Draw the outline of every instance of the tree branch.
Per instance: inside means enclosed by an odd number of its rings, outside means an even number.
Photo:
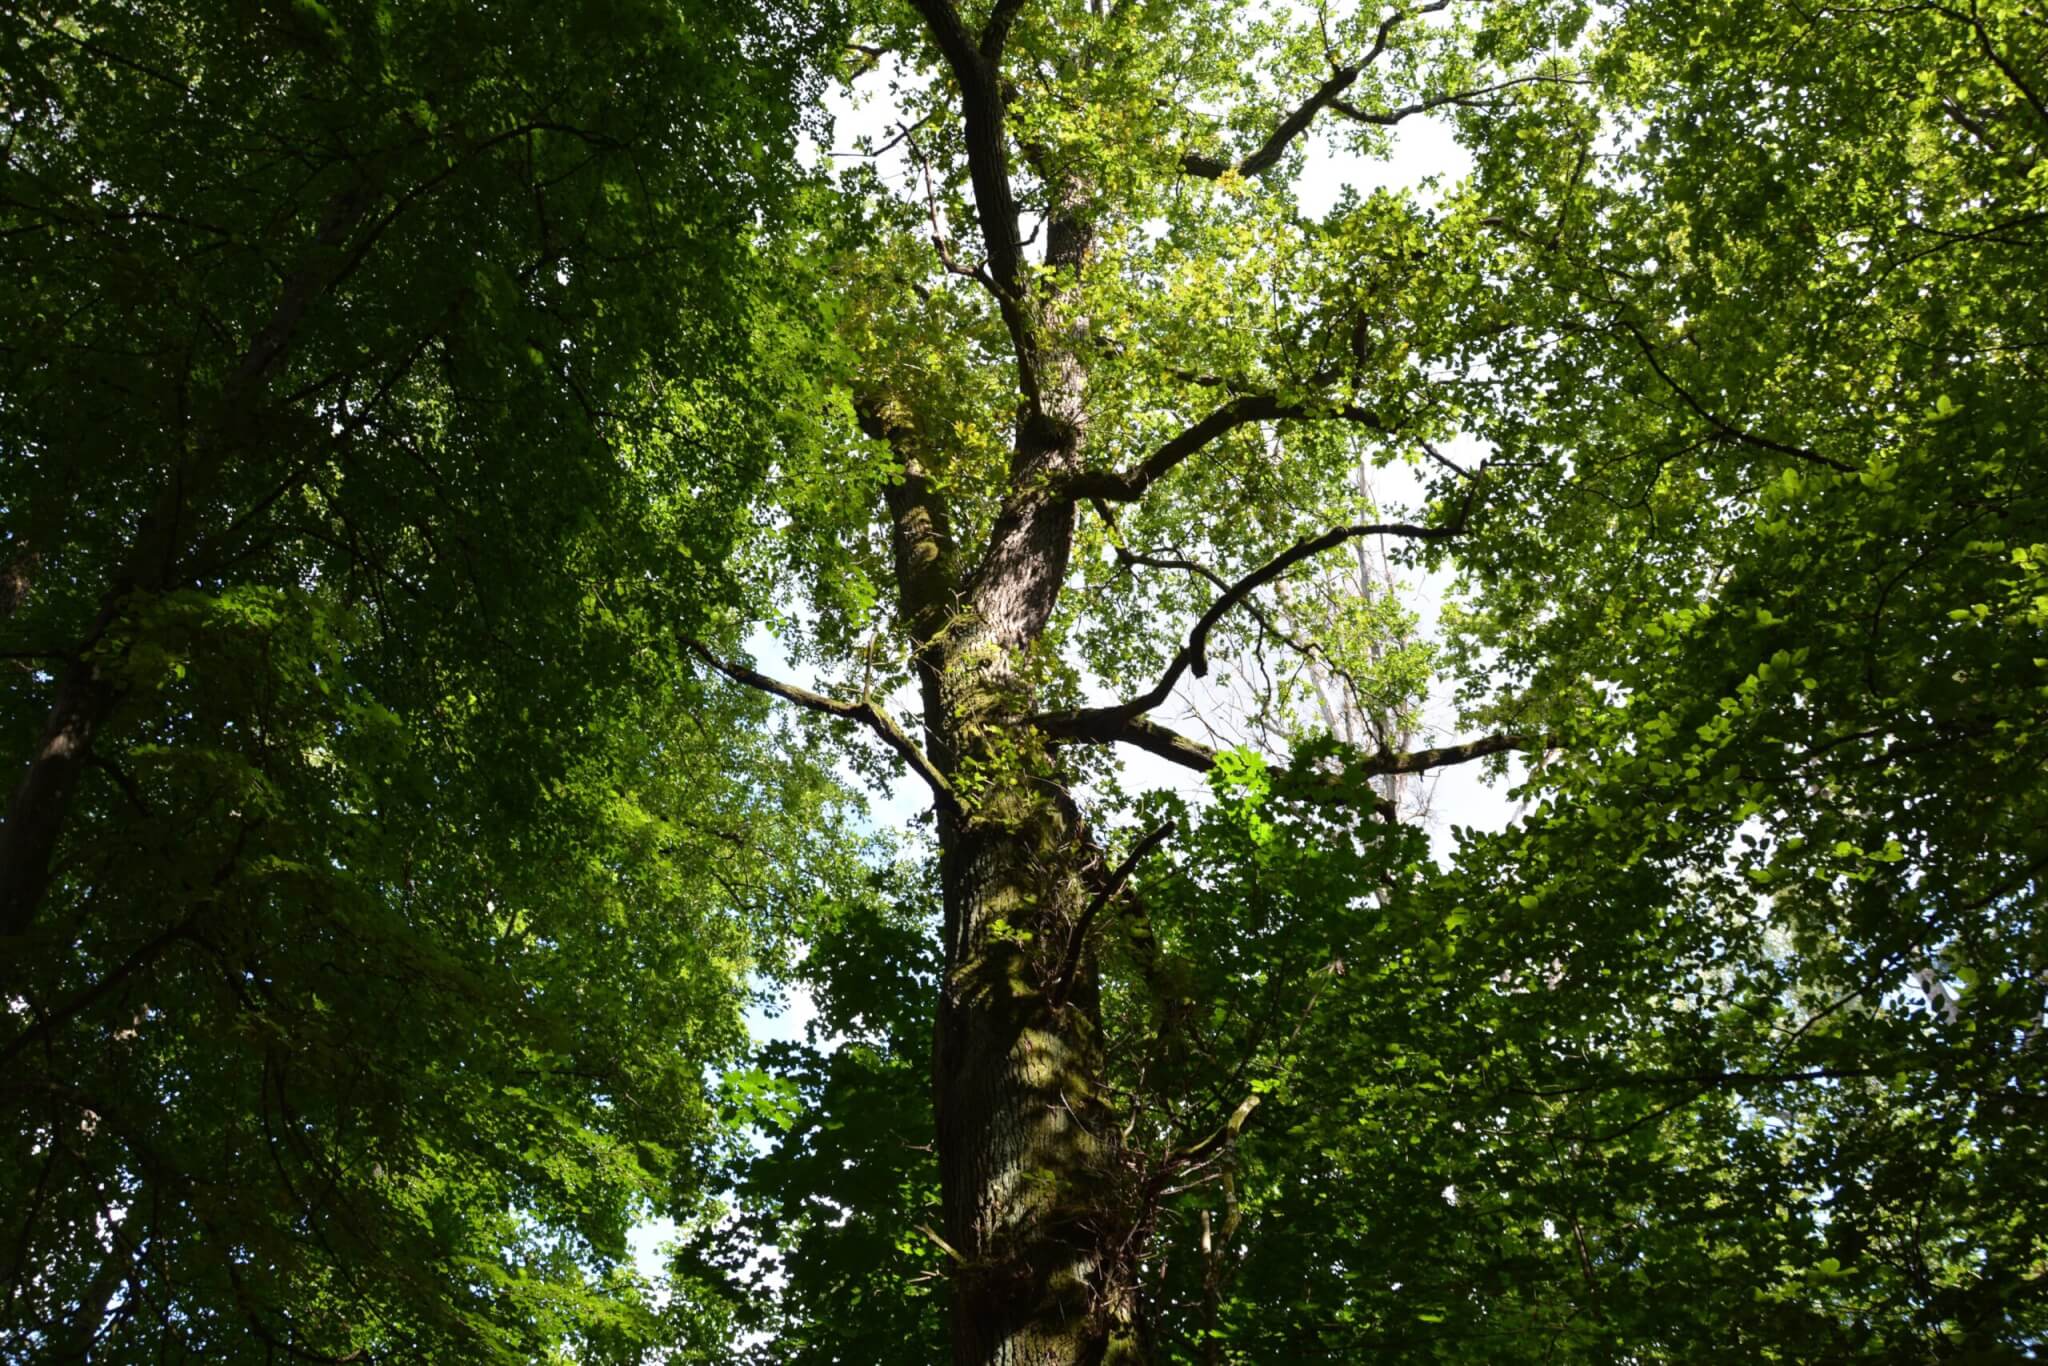
[[[1095,507],[1112,533],[1111,548],[1120,566],[1139,566],[1183,571],[1204,579],[1220,592],[1229,590],[1229,583],[1204,564],[1182,557],[1165,557],[1132,551],[1123,543],[1120,531],[1108,514],[1108,508],[1097,500]],[[1315,642],[1298,637],[1273,620],[1253,599],[1245,599],[1242,605],[1264,631],[1304,657],[1321,656],[1325,665],[1357,693],[1361,687],[1343,667]]]
[[[1120,471],[1078,471],[1055,484],[1056,495],[1073,500],[1093,498],[1117,502],[1134,502],[1160,478],[1231,431],[1251,423],[1285,419],[1350,421],[1387,435],[1395,429],[1370,410],[1353,404],[1323,405],[1306,402],[1285,402],[1270,394],[1241,395],[1226,402],[1160,446],[1139,464]]]
[[[1511,733],[1485,736],[1466,742],[1417,751],[1381,751],[1347,764],[1344,775],[1286,769],[1276,771],[1276,783],[1289,789],[1288,795],[1316,802],[1335,797],[1343,778],[1422,774],[1507,752],[1527,752],[1551,747],[1549,737]],[[1055,740],[1127,744],[1197,773],[1207,773],[1218,764],[1218,751],[1143,715],[1118,722],[1106,708],[1039,714],[1029,721]],[[1376,814],[1391,822],[1399,813],[1395,803],[1375,794],[1372,801]]]
[[[1510,79],[1488,86],[1434,96],[1388,111],[1368,111],[1342,99],[1328,101],[1332,110],[1354,121],[1377,126],[1393,126],[1408,118],[1448,106],[1471,107],[1487,96],[1517,87],[1538,84],[1582,85],[1586,83],[1582,78],[1535,74]]]
[[[996,59],[985,54],[965,27],[952,0],[912,0],[960,89],[964,137],[976,213],[983,239],[985,261],[1003,319],[1013,341],[1021,390],[1035,412],[1040,402],[1038,353],[1033,325],[1023,300],[1023,256],[1018,213],[1008,165],[1004,105]],[[1015,5],[998,3],[998,12]]]
[[[1023,7],[1026,0],[997,0],[979,38],[978,49],[984,60],[992,64],[997,63],[1000,59],[1011,28]]]
[[[1707,408],[1666,370],[1657,357],[1655,349],[1634,323],[1623,320],[1621,325],[1634,341],[1659,379],[1695,413],[1725,439],[1769,451],[1820,464],[1843,473],[1856,473],[1858,467],[1825,456],[1810,448],[1791,445],[1758,435],[1725,420]]]
[[[1340,526],[1294,544],[1227,588],[1196,623],[1187,641],[1152,688],[1137,697],[1109,706],[1030,718],[1032,723],[1051,730],[1056,725],[1106,726],[1112,731],[1163,704],[1183,674],[1190,671],[1198,678],[1207,674],[1206,642],[1212,629],[1239,601],[1303,561],[1350,540],[1369,535],[1387,535],[1420,540],[1442,540],[1460,534],[1474,500],[1469,495],[1455,518],[1441,526],[1420,526],[1404,523],[1375,523]]]
[[[1094,919],[1121,893],[1139,862],[1171,832],[1171,825],[1160,825],[1141,837],[1074,924],[1050,998],[1054,1009],[1060,1008],[1064,1003],[1078,968],[1087,932]]]
[[[1471,741],[1423,750],[1383,752],[1365,757],[1347,768],[1351,772],[1367,776],[1419,774],[1507,752],[1526,751],[1547,747],[1548,741],[1544,737],[1513,733],[1481,737]]]
[[[1163,1166],[1168,1170],[1176,1170],[1204,1162],[1225,1146],[1234,1142],[1247,1118],[1261,1102],[1261,1097],[1256,1093],[1246,1097],[1219,1128],[1203,1140],[1170,1154]]]
[[[682,644],[710,666],[736,682],[777,697],[808,710],[859,722],[869,727],[893,749],[928,783],[939,803],[957,811],[959,803],[950,783],[888,713],[866,698],[857,703],[841,701],[764,675],[750,668],[722,659],[694,638],[683,637]]]
[[[1398,10],[1384,19],[1368,52],[1355,63],[1334,68],[1332,75],[1305,100],[1289,113],[1257,149],[1235,163],[1195,153],[1184,154],[1181,163],[1187,173],[1214,180],[1232,172],[1245,177],[1257,176],[1277,164],[1293,140],[1308,128],[1319,111],[1330,106],[1384,53],[1393,29],[1406,19],[1447,9],[1449,0],[1434,0],[1413,10]]]

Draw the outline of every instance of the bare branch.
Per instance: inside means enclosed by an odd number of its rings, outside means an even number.
[[[929,163],[914,139],[915,126],[903,125],[897,140],[905,144],[922,175],[926,195],[931,241],[940,263],[948,273],[971,279],[983,285],[996,295],[999,305],[1004,299],[983,265],[963,265],[954,256],[950,242],[942,228],[935,187]]]
[[[888,713],[866,698],[857,703],[841,701],[767,676],[747,667],[720,658],[694,638],[683,637],[684,646],[716,670],[736,682],[777,697],[811,711],[860,722],[876,732],[931,787],[939,803],[957,810],[959,802],[949,782]]]
[[[1346,767],[1348,772],[1365,776],[1377,776],[1395,774],[1419,774],[1508,752],[1531,751],[1548,747],[1549,741],[1544,737],[1521,734],[1497,734],[1462,743],[1417,751],[1385,752],[1367,756]]]
[[[1096,714],[1077,712],[1048,713],[1031,719],[1034,724],[1056,739],[1129,744],[1192,771],[1206,773],[1216,766],[1219,752],[1142,715],[1117,724]],[[1422,774],[1509,752],[1532,752],[1552,746],[1550,737],[1521,734],[1495,734],[1452,745],[1414,751],[1385,751],[1363,756],[1346,765],[1344,777]],[[1291,795],[1314,801],[1335,793],[1341,784],[1340,775],[1282,769],[1275,776]],[[1398,813],[1394,803],[1376,795],[1371,799],[1377,813],[1390,821]]]
[[[1275,773],[1275,790],[1283,795],[1315,803],[1354,801],[1360,795],[1355,780],[1380,776],[1421,774],[1503,753],[1548,749],[1549,738],[1519,734],[1496,734],[1453,745],[1417,751],[1383,750],[1346,763],[1341,772],[1289,769]],[[1377,816],[1390,823],[1398,817],[1399,807],[1395,801],[1371,791],[1368,798]]]
[[[1101,734],[1101,740],[1123,742],[1183,767],[1206,773],[1216,765],[1218,755],[1214,749],[1141,715]],[[1056,724],[1044,727],[1055,736],[1070,733]],[[1077,738],[1095,738],[1076,731],[1071,733]]]
[[[1460,477],[1469,481],[1477,477],[1475,471],[1468,469],[1449,458],[1432,443],[1427,441],[1418,441],[1418,446],[1431,460]]]
[[[1229,583],[1207,566],[1182,556],[1167,557],[1132,551],[1122,543],[1121,535],[1114,523],[1104,517],[1112,533],[1111,548],[1119,565],[1183,571],[1204,579],[1220,592],[1229,590]],[[1348,673],[1315,642],[1298,637],[1274,621],[1253,599],[1246,599],[1242,604],[1266,634],[1274,637],[1302,656],[1322,656],[1326,665],[1356,690],[1358,686]],[[1097,502],[1098,514],[1109,510]]]
[[[1234,1142],[1247,1118],[1260,1103],[1261,1097],[1256,1093],[1246,1097],[1220,1127],[1205,1139],[1171,1154],[1164,1165],[1171,1170],[1202,1163],[1224,1147]]]
[[[884,58],[889,55],[889,49],[878,45],[856,42],[849,42],[843,45],[843,52],[855,55],[858,59],[847,73],[844,79],[850,83],[879,68]]]

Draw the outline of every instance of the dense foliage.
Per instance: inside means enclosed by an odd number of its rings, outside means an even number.
[[[745,981],[834,877],[832,785],[747,702],[702,695],[674,633],[714,629],[742,589],[721,567],[775,431],[781,399],[757,357],[770,336],[758,237],[792,188],[794,127],[818,34],[807,16],[745,4],[80,3],[9,5],[1,18],[0,567],[6,650],[0,716],[10,786],[6,857],[0,1354],[12,1360],[638,1360],[651,1342],[724,1342],[683,1300],[659,1312],[625,1259],[627,1228],[652,1214],[692,1219],[705,1196],[696,1149],[715,1129],[704,1070],[742,1047]]]
[[[2019,5],[1835,11],[1692,3],[1623,6],[1604,16],[1497,5],[1393,44],[1342,96],[1370,152],[1376,115],[1458,88],[1521,82],[1453,109],[1476,169],[1462,185],[1349,197],[1315,220],[1257,162],[1266,132],[1380,31],[1378,13],[1302,26],[1176,7],[1025,5],[1006,51],[1026,222],[1085,184],[1100,241],[1057,306],[1085,320],[1090,464],[1160,478],[1133,508],[1105,477],[1033,677],[1053,700],[1136,691],[1160,673],[1221,590],[1318,528],[1386,515],[1359,500],[1359,470],[1415,457],[1444,536],[1409,564],[1454,575],[1437,675],[1373,576],[1299,564],[1218,625],[1208,648],[1239,685],[1175,698],[1252,748],[1220,757],[1210,802],[1125,794],[1099,767],[1087,816],[1145,852],[1102,953],[1113,1161],[1087,1176],[1101,1218],[1144,1208],[1142,1348],[1159,1360],[2036,1360],[2048,1335],[2048,933],[2041,888],[2048,857],[2048,460],[2041,455],[2048,29]],[[935,948],[870,927],[813,961],[835,1050],[804,1055],[793,1127],[748,1170],[763,1239],[786,1245],[788,1326],[767,1359],[855,1362],[934,1323],[933,1297],[977,1271],[939,1237],[938,1165],[919,1149],[922,1031],[899,1002],[924,982]],[[854,402],[927,436],[911,468],[947,485],[959,543],[989,536],[1008,492],[1006,328],[953,224],[969,223],[970,154],[937,53],[891,7],[873,37],[907,63],[895,90],[912,155],[901,181],[858,168],[841,179]],[[1441,862],[1409,820],[1387,821],[1389,752],[1425,686],[1458,696],[1467,724],[1542,739],[1507,831],[1463,834]],[[886,539],[819,554],[822,657],[894,628]],[[1239,108],[1238,174],[1201,175],[1210,152],[1214,109]],[[1475,442],[1484,463],[1444,456],[1450,435]]]

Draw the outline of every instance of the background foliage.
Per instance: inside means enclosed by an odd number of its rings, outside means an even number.
[[[679,1297],[659,1309],[625,1258],[627,1228],[646,1217],[706,1218],[701,1148],[718,1129],[704,1075],[742,1048],[745,983],[850,865],[836,838],[838,797],[822,766],[745,700],[706,696],[680,661],[677,631],[718,632],[745,590],[722,566],[782,422],[760,241],[796,183],[792,147],[822,16],[749,4],[55,3],[8,7],[0,23],[5,158],[0,193],[0,520],[7,656],[0,705],[11,782],[68,685],[89,693],[100,716],[40,909],[6,944],[0,1339],[12,1360],[639,1360],[658,1341],[719,1360],[724,1328]]]

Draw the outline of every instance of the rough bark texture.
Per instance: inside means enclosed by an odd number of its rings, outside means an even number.
[[[906,472],[889,497],[901,613],[917,644],[929,757],[963,799],[939,811],[946,975],[936,1025],[933,1073],[946,1238],[954,1250],[954,1360],[979,1366],[1058,1366],[1135,1359],[1135,1239],[1117,1194],[1115,1134],[1099,1098],[1103,1069],[1094,951],[1083,941],[1068,986],[1064,969],[1102,863],[1069,796],[1055,750],[1024,720],[1035,711],[1024,664],[1046,628],[1066,577],[1075,528],[1075,501],[1055,490],[1079,465],[1087,433],[1085,320],[1072,305],[1095,239],[1086,186],[1035,165],[1048,190],[1045,276],[1024,271],[999,75],[1004,20],[975,40],[947,0],[915,0],[957,82],[990,286],[1014,347],[1019,398],[1007,499],[974,566],[961,566],[941,494],[929,482],[918,436],[881,416],[901,409],[878,394],[863,419],[869,434],[892,441]]]

